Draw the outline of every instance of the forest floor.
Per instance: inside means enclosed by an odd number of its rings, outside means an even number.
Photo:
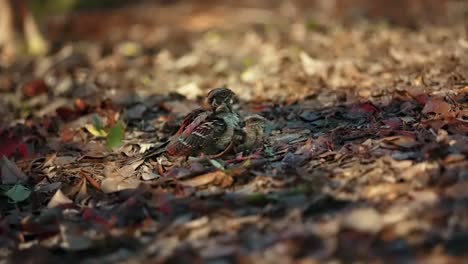
[[[50,21],[50,36],[55,48],[48,56],[20,60],[7,67],[0,67],[0,148],[1,164],[0,207],[0,259],[17,263],[349,263],[466,263],[468,251],[468,28],[463,18],[453,15],[450,24],[424,24],[408,27],[356,18],[350,22],[286,2],[272,7],[232,4],[209,6],[177,2],[160,6],[145,4],[110,10],[80,12]],[[226,85],[238,95],[235,110],[243,116],[256,112],[268,119],[266,145],[251,153],[238,153],[214,160],[189,159],[188,164],[171,168],[161,176],[153,159],[127,166],[125,161],[170,137],[185,114],[199,106],[202,98],[210,89]],[[458,0],[459,9],[468,7]]]

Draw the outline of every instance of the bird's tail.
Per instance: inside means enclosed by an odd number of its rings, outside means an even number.
[[[165,147],[168,145],[169,141],[167,141],[155,146],[154,146],[144,153],[143,158],[143,159],[147,160],[146,159],[156,156],[158,156],[165,152]]]

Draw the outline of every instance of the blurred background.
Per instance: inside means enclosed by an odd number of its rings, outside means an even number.
[[[32,34],[33,28],[39,26],[45,37],[52,43],[62,43],[68,40],[87,39],[103,40],[113,38],[124,38],[129,36],[123,32],[147,29],[146,33],[156,33],[162,29],[156,27],[184,30],[191,32],[201,31],[217,27],[236,26],[243,23],[265,23],[269,19],[276,20],[280,17],[295,20],[305,19],[310,21],[309,27],[315,21],[326,24],[339,22],[344,25],[366,21],[377,23],[383,23],[415,29],[426,24],[450,24],[467,18],[466,0],[397,0],[393,1],[377,0],[304,0],[282,1],[278,0],[236,1],[222,0],[218,1],[174,0],[105,0],[101,1],[81,0],[0,0],[1,19],[0,25],[5,33],[0,39],[2,47],[12,41],[16,33]],[[259,12],[262,10],[267,10],[273,13]],[[248,12],[250,8],[258,8]]]
[[[168,0],[141,1],[118,0],[95,1],[87,0],[48,0],[26,1],[0,0],[0,92],[32,97],[45,92],[55,98],[96,98],[96,94],[119,102],[138,97],[179,91],[190,99],[198,98],[209,88],[227,84],[245,100],[262,99],[296,99],[315,97],[324,105],[355,98],[381,96],[408,85],[416,87],[422,83],[420,76],[436,78],[441,87],[434,85],[430,89],[441,89],[444,83],[453,79],[466,80],[466,65],[460,62],[466,61],[468,1],[458,0],[309,0],[286,1],[282,0],[226,0],[222,1]],[[8,98],[8,104],[22,100]]]

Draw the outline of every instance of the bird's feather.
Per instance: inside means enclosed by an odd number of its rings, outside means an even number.
[[[178,136],[173,138],[166,148],[167,153],[172,156],[187,156],[199,153],[203,149],[208,149],[212,146],[214,147],[216,144],[216,139],[222,135],[227,128],[227,125],[222,118],[220,118],[215,115],[209,115],[204,121],[199,123],[191,129],[187,129]]]
[[[191,130],[200,123],[204,121],[210,114],[210,112],[206,110],[200,108],[194,110],[185,116],[178,130],[175,134],[175,135],[179,135],[185,131],[187,130]]]

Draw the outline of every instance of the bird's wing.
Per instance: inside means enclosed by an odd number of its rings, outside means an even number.
[[[182,122],[178,130],[175,134],[175,135],[179,135],[183,133],[185,130],[189,130],[193,129],[193,126],[196,126],[202,122],[208,117],[210,113],[209,112],[205,110],[200,108],[201,109],[196,109],[191,112],[184,117]]]
[[[214,144],[219,137],[224,133],[227,128],[227,125],[223,119],[218,117],[214,115],[209,115],[204,121],[193,127],[193,129],[186,129],[183,133],[178,136],[173,138],[166,148],[167,153],[172,156],[186,156],[196,154],[203,149]]]

